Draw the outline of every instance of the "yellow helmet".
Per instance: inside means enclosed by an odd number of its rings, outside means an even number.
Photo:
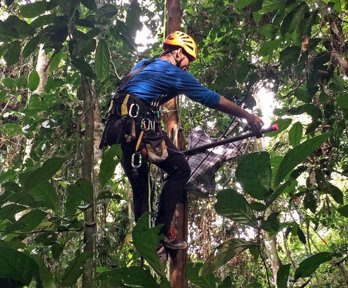
[[[189,55],[195,60],[196,60],[197,56],[197,46],[195,42],[192,37],[191,37],[185,33],[180,31],[176,31],[174,32],[169,34],[165,40],[163,44],[176,46],[180,47]]]

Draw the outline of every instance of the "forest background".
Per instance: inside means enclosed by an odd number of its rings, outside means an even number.
[[[161,1],[118,1],[86,0],[16,1],[1,1],[0,14],[0,234],[0,287],[169,287],[165,266],[158,259],[154,249],[159,241],[157,228],[148,228],[146,216],[135,227],[132,218],[130,188],[122,173],[115,178],[114,171],[119,164],[120,148],[116,145],[102,152],[98,147],[103,127],[102,120],[107,104],[120,78],[126,74],[138,59],[159,55],[165,29],[166,5]],[[216,194],[206,200],[189,196],[189,230],[190,248],[186,274],[189,287],[348,287],[348,220],[347,182],[348,166],[348,141],[347,137],[348,101],[347,87],[348,65],[346,58],[347,45],[348,5],[346,1],[211,0],[199,1],[184,0],[180,2],[183,13],[183,29],[198,42],[199,58],[189,69],[204,85],[236,101],[243,100],[243,105],[261,115],[254,97],[261,87],[271,92],[277,102],[273,120],[278,123],[280,130],[271,134],[271,142],[259,152],[262,142],[255,139],[248,143],[245,155],[223,165],[217,175]],[[231,121],[229,117],[186,100],[180,104],[180,124],[186,136],[192,128],[202,125],[211,136],[220,136]],[[157,40],[140,53],[134,37],[145,26]]]

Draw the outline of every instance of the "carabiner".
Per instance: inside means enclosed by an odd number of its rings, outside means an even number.
[[[131,164],[132,168],[139,168],[142,164],[142,157],[141,153],[134,153],[131,158]]]
[[[130,106],[129,111],[129,116],[133,118],[136,118],[138,116],[139,112],[140,109],[138,104],[134,103],[133,102]]]

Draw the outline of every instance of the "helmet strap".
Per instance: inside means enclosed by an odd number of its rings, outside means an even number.
[[[176,66],[180,68],[180,66],[185,57],[183,56],[179,59],[178,59],[172,55],[172,52],[174,52],[173,50],[170,54],[172,58],[173,58],[176,63]]]

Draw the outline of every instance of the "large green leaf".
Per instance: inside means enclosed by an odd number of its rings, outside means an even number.
[[[11,15],[4,21],[4,22],[7,28],[8,29],[9,29],[15,33],[20,37],[32,36],[35,33],[35,29],[29,25],[26,21],[22,20],[15,16]]]
[[[309,277],[317,270],[320,265],[332,259],[332,254],[328,252],[321,252],[307,258],[301,262],[295,272],[295,280],[299,279],[300,278]]]
[[[58,213],[60,209],[59,203],[59,199],[57,193],[57,192],[53,184],[48,181],[45,181],[31,189],[29,193],[38,203],[41,207],[45,207],[51,209],[56,213]]]
[[[271,175],[270,156],[268,152],[258,152],[245,155],[238,161],[238,165],[236,171],[236,178],[238,183],[240,183],[243,188],[244,192],[259,200],[264,200],[268,197],[270,193],[271,179]]]
[[[31,172],[29,176],[24,180],[23,187],[26,191],[30,191],[33,188],[40,184],[49,180],[52,176],[58,172],[65,161],[65,159],[63,158],[54,157],[45,161],[43,165],[32,172]]]
[[[341,207],[337,208],[337,210],[342,216],[347,217],[348,217],[348,204],[346,205],[345,205]]]
[[[99,180],[100,182],[102,187],[105,186],[105,185],[112,176],[114,173],[116,165],[119,163],[121,155],[121,150],[120,145],[112,145],[110,148],[105,151],[100,167]]]
[[[297,63],[300,55],[301,49],[299,46],[290,46],[281,51],[280,54],[280,61],[283,69],[287,69],[293,65]]]
[[[168,286],[159,286],[156,281],[151,274],[150,271],[144,269],[140,267],[126,267],[117,269],[101,273],[98,277],[98,279],[104,281],[102,282],[110,285],[106,287],[146,287],[150,288],[163,287],[170,287]],[[164,278],[162,284],[164,284],[167,282]]]
[[[15,123],[6,123],[1,125],[0,126],[0,131],[5,134],[11,137],[18,136],[18,135],[22,135],[24,134],[22,130],[22,128],[19,124]]]
[[[236,222],[253,226],[256,226],[257,222],[252,210],[243,195],[232,189],[221,190],[217,195],[217,201],[214,207],[219,215],[226,217]]]
[[[29,232],[33,230],[42,223],[42,221],[46,218],[47,214],[44,212],[40,210],[36,209],[34,209],[25,214],[20,218],[19,217],[18,221],[7,227],[6,232],[8,233],[16,231]]]
[[[109,75],[110,61],[110,55],[107,43],[104,39],[100,40],[96,49],[95,58],[95,66],[97,79],[102,82],[106,80],[107,79]]]
[[[263,2],[262,11],[263,13],[267,13],[275,11],[284,7],[285,3],[284,1],[272,0],[264,0]]]
[[[53,274],[46,266],[46,265],[43,260],[39,255],[31,255],[30,257],[34,260],[38,268],[38,273],[39,279],[41,283],[42,287],[47,288],[56,288],[58,287],[54,279]]]
[[[346,94],[342,94],[338,96],[337,99],[337,105],[344,109],[348,109],[348,98]]]
[[[16,251],[9,248],[0,247],[0,279],[8,279],[20,281],[22,285],[29,285],[32,279],[36,274],[38,269],[36,263],[27,255],[21,252]]]
[[[81,0],[81,3],[89,9],[93,11],[97,10],[97,6],[95,0]]]
[[[200,275],[207,275],[212,273],[223,266],[235,256],[240,253],[247,249],[258,246],[256,242],[252,242],[239,239],[232,239],[223,243],[216,248],[214,252],[209,255],[206,261],[200,271]]]
[[[204,275],[199,275],[199,271],[203,268],[203,263],[195,263],[189,262],[186,267],[187,269],[186,273],[187,277],[190,282],[198,287],[203,288],[215,288],[218,281],[214,274]]]
[[[38,72],[35,70],[34,70],[29,74],[28,81],[28,88],[32,91],[33,91],[38,87],[40,80],[40,78]]]
[[[106,18],[107,19],[110,18],[116,15],[118,11],[116,7],[114,5],[110,4],[106,4],[98,9],[96,13],[96,20],[99,22],[104,22]]]
[[[277,273],[277,287],[280,288],[287,288],[288,286],[288,280],[290,269],[290,264],[286,264],[288,265],[281,265]]]
[[[67,215],[71,215],[75,213],[77,209],[79,204],[83,201],[87,204],[91,203],[92,202],[93,192],[93,187],[91,182],[85,179],[79,179],[72,185],[68,187],[67,195],[67,199],[65,205],[66,209],[66,213]]]
[[[280,164],[275,177],[274,184],[275,187],[279,185],[285,178],[297,165],[301,163],[311,154],[322,144],[330,137],[331,133],[326,133],[313,138],[306,141],[295,147],[286,153],[285,157]]]
[[[82,252],[84,253],[79,253],[75,256],[73,260],[69,262],[69,264],[64,273],[62,277],[62,283],[64,287],[70,287],[75,284],[78,279],[81,275],[83,271],[83,267],[85,263],[88,259],[92,257],[92,253]]]
[[[6,62],[7,66],[11,66],[17,63],[19,59],[21,49],[21,45],[19,41],[12,41],[8,46],[6,51],[3,56]]]
[[[13,220],[14,222],[15,216],[17,213],[26,209],[26,207],[21,205],[15,204],[8,204],[4,206],[1,206],[0,213],[0,221],[2,221],[6,219],[9,220]]]
[[[138,221],[136,225],[133,230],[132,236],[134,245],[143,258],[147,261],[156,272],[163,277],[166,277],[164,270],[164,267],[160,261],[156,252],[159,242],[161,238],[160,232],[158,227],[151,228],[149,227],[150,217],[149,213],[144,213],[142,217]]]
[[[74,58],[71,60],[73,65],[84,75],[93,79],[95,78],[95,76],[94,72],[92,68],[84,59],[80,58]]]
[[[37,47],[40,41],[39,37],[32,37],[34,38],[30,39],[24,47],[23,52],[23,57],[27,57],[31,55],[35,50]]]
[[[300,122],[296,122],[291,128],[289,132],[289,144],[294,147],[300,144],[302,138],[303,132],[303,127],[301,123]]]
[[[23,17],[28,18],[33,18],[42,14],[46,11],[47,6],[47,2],[43,1],[38,1],[36,2],[30,3],[23,5],[20,6],[20,12]]]

